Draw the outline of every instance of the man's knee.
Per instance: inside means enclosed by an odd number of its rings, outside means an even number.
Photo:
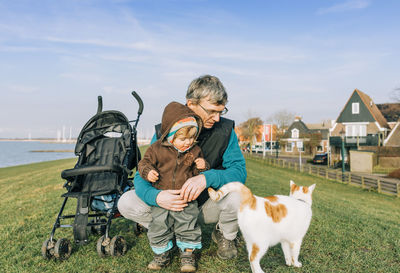
[[[237,192],[230,192],[220,201],[221,203],[221,208],[223,211],[232,212],[237,212],[240,206],[240,194]]]
[[[128,209],[129,211],[130,204],[129,202],[130,200],[129,196],[130,194],[131,196],[130,191],[123,193],[120,197],[117,204],[117,207],[119,211],[123,216]]]
[[[135,221],[137,216],[138,217],[144,216],[150,213],[150,207],[141,200],[136,194],[134,190],[130,190],[130,191],[125,192],[120,198],[117,205],[119,211],[124,217]]]

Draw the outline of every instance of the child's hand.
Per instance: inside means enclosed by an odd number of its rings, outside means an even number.
[[[151,182],[155,182],[157,181],[159,177],[159,173],[157,171],[153,170],[152,170],[148,173],[147,180]]]
[[[202,170],[206,168],[206,163],[204,159],[202,158],[198,158],[194,161],[196,165],[196,167],[197,169]]]

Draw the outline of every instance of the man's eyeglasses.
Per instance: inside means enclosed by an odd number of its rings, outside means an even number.
[[[205,108],[199,104],[198,104],[209,116],[213,116],[217,115],[221,116],[226,114],[228,111],[229,110],[225,107],[222,111],[219,111],[209,110]]]

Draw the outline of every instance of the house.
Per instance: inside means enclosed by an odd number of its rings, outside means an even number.
[[[331,160],[334,162],[341,160],[342,137],[345,151],[345,161],[350,150],[357,149],[361,146],[383,146],[384,141],[389,134],[391,129],[386,119],[377,106],[369,96],[357,89],[355,89],[341,111],[336,121],[330,131]]]
[[[329,130],[330,126],[330,122],[323,122],[316,124],[305,124],[301,119],[301,117],[297,116],[294,121],[289,127],[280,140],[281,144],[281,153],[286,154],[298,154],[300,151],[309,154],[313,155],[317,153],[327,152],[328,148]]]
[[[238,136],[239,144],[242,148],[245,147],[251,142],[254,144],[252,145],[257,145],[257,147],[263,147],[263,140],[265,143],[265,147],[267,151],[271,145],[271,143],[274,149],[277,138],[277,127],[276,125],[268,124],[264,124],[258,126],[254,135],[252,141],[245,136],[244,135],[242,131],[242,128],[238,127],[234,128],[235,132]]]
[[[391,129],[390,133],[384,141],[384,146],[391,147],[400,147],[400,103],[386,103],[384,104],[377,104],[378,108],[386,119]]]
[[[319,153],[323,153],[328,152],[329,148],[329,131],[332,126],[333,122],[330,120],[326,120],[328,121],[319,122],[321,123],[311,124],[307,123],[306,125],[312,133],[322,134],[321,135],[321,140],[320,145],[316,145],[316,152]]]
[[[396,123],[392,130],[388,136],[384,141],[384,145],[388,147],[400,147],[400,118]]]

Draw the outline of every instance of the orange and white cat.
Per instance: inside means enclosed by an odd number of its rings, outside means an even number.
[[[234,191],[239,192],[241,196],[241,202],[238,214],[238,223],[247,247],[251,268],[253,273],[263,272],[260,266],[260,261],[268,249],[270,247],[280,243],[288,266],[301,267],[302,265],[298,260],[301,244],[310,224],[312,213],[311,207],[312,203],[312,193],[315,187],[315,183],[311,187],[298,186],[292,181],[290,181],[290,196],[276,195],[263,198],[253,195],[249,189],[240,182],[234,182],[226,184],[217,191],[210,188],[208,190],[211,199],[217,201],[221,199],[228,193]]]

